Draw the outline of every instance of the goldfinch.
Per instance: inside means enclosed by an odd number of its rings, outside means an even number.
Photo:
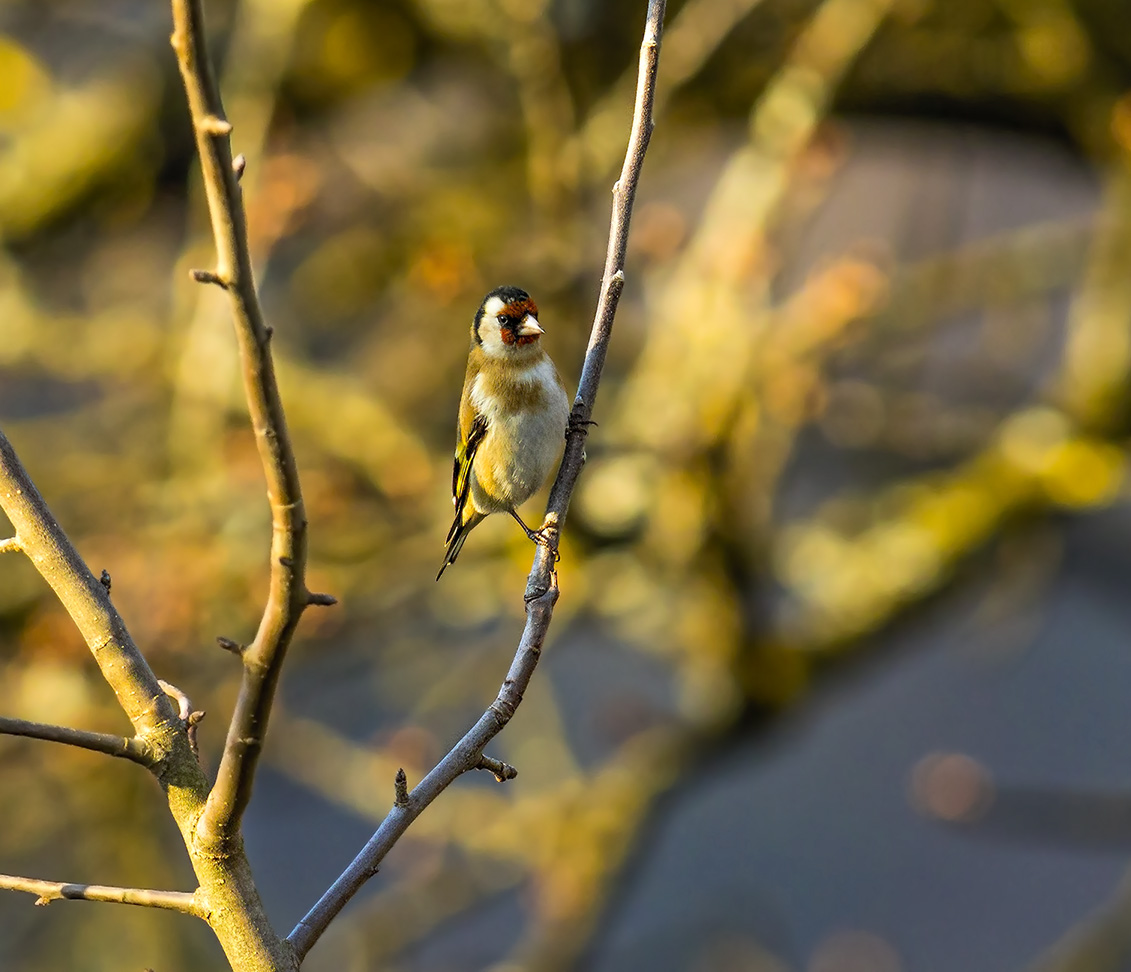
[[[455,561],[470,531],[491,513],[509,512],[532,541],[543,542],[541,534],[530,529],[521,519],[516,509],[542,487],[552,470],[562,447],[569,417],[569,400],[557,371],[538,340],[544,332],[537,319],[538,309],[528,294],[518,287],[502,286],[485,295],[472,323],[470,352],[459,412],[452,484],[455,517],[447,537],[447,550],[436,580]]]

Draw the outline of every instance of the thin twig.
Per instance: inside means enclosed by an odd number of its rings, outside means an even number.
[[[654,111],[661,116],[675,93],[699,73],[730,34],[764,0],[689,0],[674,14],[664,32],[665,72],[656,85]],[[625,100],[630,97],[635,80],[627,70],[589,110],[586,119],[570,142],[568,149],[581,154],[587,170],[588,181],[605,178],[613,169],[617,160],[615,142],[605,137],[614,119],[619,127]]]
[[[178,703],[178,714],[186,730],[193,755],[199,760],[199,750],[197,736],[197,727],[206,715],[205,711],[195,710],[187,694],[177,687],[164,680],[159,680],[159,684],[164,692]]]
[[[653,126],[652,109],[666,0],[650,0],[640,57],[638,86],[629,143],[621,176],[614,188],[610,234],[601,293],[571,417],[565,454],[551,493],[543,528],[550,538],[550,547],[538,546],[525,593],[527,620],[518,648],[498,696],[473,727],[403,800],[399,799],[361,852],[287,937],[300,961],[317,941],[336,915],[374,873],[386,854],[417,816],[449,785],[463,773],[481,766],[483,750],[510,720],[521,700],[540,656],[558,595],[557,579],[553,567],[560,530],[565,520],[570,498],[584,462],[584,432],[593,409],[619,298],[624,284],[624,262],[631,215],[638,179]]]
[[[488,771],[495,775],[496,781],[500,783],[515,779],[519,773],[515,767],[505,762],[482,754],[474,769]]]
[[[187,722],[190,715],[193,710],[192,704],[186,693],[170,683],[164,680],[159,680],[159,684],[164,693],[178,703],[178,714],[182,722]]]
[[[517,652],[499,694],[473,727],[412,791],[402,796],[399,792],[393,807],[360,853],[289,935],[288,940],[301,960],[344,906],[375,872],[386,854],[421,812],[460,775],[478,766],[483,749],[508,722],[521,700],[540,655],[558,592],[555,575],[550,576],[550,589],[540,597],[527,603],[527,623]]]
[[[56,900],[82,900],[135,905],[176,911],[205,918],[204,910],[193,893],[56,882],[47,881],[11,875],[0,875],[0,889],[19,891],[37,895],[36,905],[45,906]]]
[[[222,285],[230,299],[239,348],[245,394],[267,483],[272,522],[269,592],[255,639],[242,654],[244,673],[216,780],[196,832],[205,843],[221,845],[235,836],[248,801],[283,660],[299,619],[311,596],[305,587],[306,521],[296,464],[270,355],[270,329],[265,323],[254,283],[238,171],[231,154],[230,132],[208,55],[200,0],[173,0],[174,30],[172,41],[187,94],[195,133],[217,253],[217,267],[197,278]]]
[[[55,742],[130,760],[146,767],[153,766],[153,755],[148,745],[139,738],[92,732],[61,726],[34,722],[6,717],[0,717],[0,734],[17,736]]]
[[[221,636],[217,636],[216,641],[219,646],[226,651],[236,655],[240,655],[246,650],[246,646],[239,643],[231,639]]]

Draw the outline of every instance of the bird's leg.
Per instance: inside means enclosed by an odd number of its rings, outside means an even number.
[[[522,528],[526,535],[532,542],[545,547],[553,552],[554,556],[554,562],[557,563],[560,559],[560,553],[551,546],[551,541],[545,532],[541,530],[535,531],[528,527],[518,514],[516,510],[511,509],[510,514]]]

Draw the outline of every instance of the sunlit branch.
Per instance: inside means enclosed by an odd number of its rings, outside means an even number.
[[[0,716],[0,734],[51,741],[130,760],[146,767],[152,766],[153,756],[149,746],[139,738],[92,732],[61,726],[41,723]]]
[[[654,112],[662,116],[667,103],[680,88],[700,72],[727,37],[763,0],[689,0],[674,14],[664,32],[665,68],[663,76],[658,79],[654,95]],[[609,137],[622,123],[624,102],[630,97],[635,79],[627,70],[589,111],[584,123],[572,140],[570,151],[584,155],[589,177],[595,180],[606,178],[615,166],[618,142]]]
[[[26,892],[37,896],[36,905],[45,906],[56,900],[79,900],[125,904],[169,910],[204,917],[204,910],[193,893],[44,881],[31,878],[9,875],[0,875],[0,889]]]
[[[639,177],[653,126],[652,112],[666,0],[649,0],[639,66],[639,77],[629,144],[620,178],[614,186],[610,233],[600,297],[570,421],[565,453],[549,498],[543,529],[551,544],[538,547],[525,592],[527,620],[518,648],[498,696],[472,728],[426,777],[405,796],[399,786],[394,806],[362,851],[287,937],[301,961],[343,907],[376,872],[380,862],[417,816],[461,774],[484,765],[483,750],[510,720],[521,700],[539,659],[559,592],[553,564],[571,496],[584,462],[584,439],[599,385],[615,314],[624,283],[624,264],[631,214]],[[500,775],[513,768],[499,764]]]
[[[312,0],[272,0],[268,3],[244,2],[232,3],[219,82],[227,106],[238,125],[240,154],[233,159],[233,172],[250,209],[269,195],[268,152],[269,137],[279,104],[280,87],[291,60],[302,17]],[[203,463],[222,461],[224,430],[237,368],[237,349],[227,346],[229,324],[223,305],[199,293],[192,311],[184,319],[169,408],[168,445],[175,472],[196,472]],[[272,219],[261,220],[249,230],[257,272],[264,275],[274,248],[288,223],[286,204],[275,194],[271,205]],[[199,244],[195,232],[186,249],[197,252]],[[195,202],[201,193],[195,189],[189,202]],[[240,414],[246,408],[241,395]]]
[[[251,794],[252,785],[283,660],[302,612],[311,600],[305,584],[307,526],[295,459],[286,424],[270,351],[271,329],[265,324],[253,277],[242,197],[230,147],[231,125],[227,122],[207,51],[200,0],[173,0],[174,30],[172,41],[188,97],[217,253],[216,269],[194,274],[198,280],[219,284],[229,296],[240,353],[243,382],[252,424],[267,483],[272,522],[269,592],[255,639],[242,654],[243,678],[215,784],[197,827],[197,835],[208,844],[223,844],[235,835]]]
[[[102,583],[94,576],[51,513],[5,436],[0,432],[0,505],[15,529],[19,546],[51,587],[72,618],[139,737],[168,736],[166,729],[176,722],[176,715],[153,673],[133,641]]]

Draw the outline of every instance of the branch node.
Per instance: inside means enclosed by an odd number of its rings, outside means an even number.
[[[110,573],[105,569],[103,569],[100,574],[99,581],[101,585],[105,590],[108,596],[110,594],[112,585],[112,579]]]
[[[199,283],[215,285],[226,291],[229,285],[220,275],[213,271],[198,269],[193,269],[189,272],[192,279]]]
[[[170,683],[164,680],[159,679],[158,683],[163,692],[168,696],[176,701],[178,705],[178,715],[181,721],[187,725],[188,720],[192,711],[192,705],[186,693]]]
[[[489,771],[494,774],[497,782],[501,783],[517,778],[518,770],[512,765],[483,754],[473,769]]]
[[[246,648],[246,646],[234,640],[221,636],[216,636],[216,643],[224,650],[237,655],[242,655]]]
[[[332,606],[338,603],[337,598],[332,595],[325,593],[309,593],[307,604],[315,606]]]
[[[539,582],[535,583],[531,582],[524,592],[524,602],[528,604],[539,599],[549,591],[550,587]]]
[[[293,568],[294,564],[293,558],[287,556],[283,556],[278,559],[279,564],[285,568]]]
[[[501,697],[495,699],[488,708],[493,712],[502,724],[506,724],[513,717],[515,710],[514,705]]]
[[[41,895],[35,900],[34,905],[37,907],[45,907],[51,905],[52,899],[45,895]]]
[[[231,123],[225,119],[213,114],[207,114],[200,118],[198,125],[200,131],[208,135],[215,136],[222,136],[230,134],[232,127]]]
[[[199,761],[199,752],[197,728],[199,724],[205,716],[206,712],[202,710],[198,710],[191,713],[185,723],[186,727],[186,731],[193,756]]]
[[[241,179],[246,167],[246,159],[245,155],[241,153],[236,156],[232,162],[232,168],[237,182]]]
[[[199,761],[199,754],[197,738],[197,726],[205,715],[204,711],[194,710],[191,702],[186,693],[170,683],[159,679],[159,684],[164,693],[178,702],[178,715],[185,729],[189,744],[194,757]]]
[[[17,553],[23,551],[18,537],[14,536],[0,541],[0,553]]]
[[[409,801],[407,783],[407,778],[403,768],[399,768],[395,778],[395,795],[394,806],[399,807],[407,807]]]

